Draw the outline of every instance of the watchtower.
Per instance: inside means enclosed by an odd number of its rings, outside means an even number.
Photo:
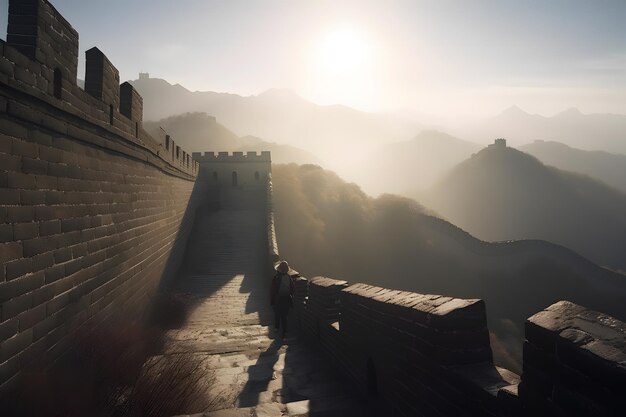
[[[251,151],[249,152],[234,152],[230,154],[227,152],[206,152],[203,154],[199,152],[192,153],[193,160],[199,162],[200,168],[198,179],[207,182],[212,185],[245,188],[250,188],[265,187],[270,176],[271,170],[271,155],[269,151],[263,151],[259,154]]]

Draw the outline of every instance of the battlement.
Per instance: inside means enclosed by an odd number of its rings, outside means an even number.
[[[160,160],[159,164],[168,165],[168,170],[178,171],[184,175],[195,176],[199,166],[188,157],[186,152],[172,152],[165,142],[149,135],[142,127],[143,112],[141,95],[128,83],[119,84],[119,72],[102,51],[95,47],[86,50],[85,89],[81,89],[77,84],[78,52],[78,34],[47,0],[34,0],[24,1],[10,0],[6,42],[0,41],[0,83],[10,91],[29,95],[28,106],[21,97],[10,97],[4,109],[9,113],[35,123],[41,121],[48,124],[49,128],[66,135],[69,129],[78,132],[73,126],[86,124],[116,136],[115,140],[97,141],[100,146],[116,148],[116,140],[131,148],[140,148],[142,152],[148,152],[151,160]],[[58,124],[53,122],[52,108],[60,110],[75,123]],[[95,140],[93,136],[82,134],[81,140]]]
[[[506,148],[506,139],[502,138],[499,138],[495,139],[493,144],[489,145],[490,147],[493,146],[499,148]]]
[[[249,151],[247,152],[231,152],[233,153],[225,152],[192,152],[193,160],[202,163],[238,162],[262,162],[271,163],[271,155],[270,151],[262,151],[258,153],[254,151]]]

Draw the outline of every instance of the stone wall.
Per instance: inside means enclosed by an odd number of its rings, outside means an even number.
[[[325,351],[338,369],[366,396],[382,398],[393,410],[390,415],[415,416],[475,416],[503,415],[504,405],[498,397],[500,389],[509,389],[519,383],[518,375],[493,365],[486,321],[485,304],[480,300],[465,300],[399,291],[319,277],[308,280],[298,276],[296,284],[295,310],[301,329]]]
[[[565,301],[557,303],[527,320],[522,380],[514,373],[493,365],[486,321],[485,306],[481,300],[467,300],[399,291],[319,277],[310,280],[297,276],[294,300],[295,314],[301,332],[320,347],[354,386],[369,399],[380,398],[391,408],[390,415],[413,416],[620,416],[626,406],[623,393],[626,386],[626,324],[611,317]]]
[[[589,310],[569,302],[562,301],[551,306],[528,319],[526,325],[526,340],[523,353],[523,373],[519,391],[522,402],[529,415],[606,416],[622,416],[626,409],[626,324],[607,315]]]
[[[76,66],[77,34],[46,0],[10,1],[8,44],[0,41],[0,386],[4,389],[14,385],[25,370],[52,362],[70,348],[75,331],[80,328],[96,328],[114,313],[121,313],[130,320],[144,312],[160,283],[176,270],[193,218],[194,204],[189,204],[198,167],[183,151],[171,152],[171,147],[147,135],[141,127],[141,100],[134,90],[130,91],[131,113],[127,116],[120,112],[120,90],[113,85],[117,80],[117,71],[100,50],[87,53],[94,61],[86,67],[89,93],[76,86]]]

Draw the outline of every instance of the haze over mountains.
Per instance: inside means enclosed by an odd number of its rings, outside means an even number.
[[[144,128],[155,137],[159,137],[159,130],[164,129],[176,142],[180,146],[189,152],[222,151],[272,151],[273,162],[282,163],[294,162],[299,163],[320,163],[319,159],[311,153],[292,146],[272,143],[253,136],[239,137],[221,124],[213,117],[203,113],[187,113],[170,117],[154,122],[144,122]]]
[[[614,153],[626,154],[626,116],[613,114],[584,114],[574,107],[550,117],[527,113],[516,106],[512,106],[496,116],[472,127],[456,132],[461,136],[480,143],[490,142],[493,138],[502,137],[506,138],[512,146],[518,146],[538,140],[557,141],[579,149],[590,150],[602,150]]]
[[[505,351],[496,351],[497,361],[511,367],[520,362],[524,320],[534,312],[558,300],[566,299],[609,312],[618,317],[626,317],[626,277],[601,268],[566,248],[546,242],[527,241],[499,244],[482,242],[452,224],[433,216],[413,200],[386,194],[376,199],[367,196],[358,186],[344,182],[336,174],[311,165],[290,165],[274,165],[273,174],[276,228],[281,254],[306,276],[322,275],[419,292],[484,299],[488,306],[489,328],[506,347]]]
[[[518,149],[535,157],[547,165],[553,166],[563,170],[581,173],[602,181],[611,186],[626,193],[626,155],[614,154],[603,151],[586,151],[573,148],[559,142],[545,141],[536,141],[533,143],[518,147]]]
[[[462,140],[439,131],[431,130],[424,130],[410,140],[382,145],[371,152],[362,160],[354,177],[358,183],[362,185],[367,192],[375,195],[381,193],[396,193],[407,195],[416,190],[428,188],[447,171],[467,158],[473,153],[481,149],[482,145]]]
[[[304,149],[322,158],[326,163],[341,167],[353,160],[344,155],[357,155],[370,147],[383,142],[411,138],[419,128],[416,122],[408,122],[392,116],[363,112],[339,105],[321,106],[308,102],[291,91],[278,89],[270,90],[255,96],[244,97],[233,94],[210,92],[192,92],[178,84],[173,85],[162,79],[143,77],[131,82],[143,97],[144,103],[144,116],[146,120],[154,121],[174,115],[190,112],[205,112],[212,116],[238,136],[255,136]]]
[[[626,257],[623,252],[626,247],[626,194],[590,177],[546,166],[534,157],[509,147],[493,145],[487,148],[457,166],[437,184],[429,193],[422,196],[426,205],[434,209],[450,221],[481,239],[495,241],[518,239],[541,239],[564,245],[600,264],[626,271]]]

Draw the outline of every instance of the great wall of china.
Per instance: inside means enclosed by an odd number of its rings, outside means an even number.
[[[190,352],[205,361],[198,378],[211,367],[230,394],[223,407],[241,411],[241,415],[363,415],[374,397],[384,407],[384,415],[413,416],[618,416],[626,407],[626,324],[610,317],[564,301],[548,307],[527,320],[522,376],[493,365],[484,302],[392,290],[320,277],[309,279],[297,276],[294,319],[299,331],[296,340],[279,347],[268,335],[267,326],[271,323],[267,295],[272,264],[280,258],[271,209],[271,163],[269,153],[187,154],[168,136],[153,138],[142,129],[142,99],[130,83],[120,84],[118,71],[98,48],[86,51],[85,89],[77,86],[78,34],[47,0],[11,1],[7,38],[0,46],[0,395],[20,386],[21,376],[31,368],[49,365],[72,349],[72,336],[80,329],[96,329],[115,313],[136,316],[147,310],[158,288],[195,293],[198,301],[185,326],[169,334],[170,342],[153,362],[166,362],[180,352]]]

